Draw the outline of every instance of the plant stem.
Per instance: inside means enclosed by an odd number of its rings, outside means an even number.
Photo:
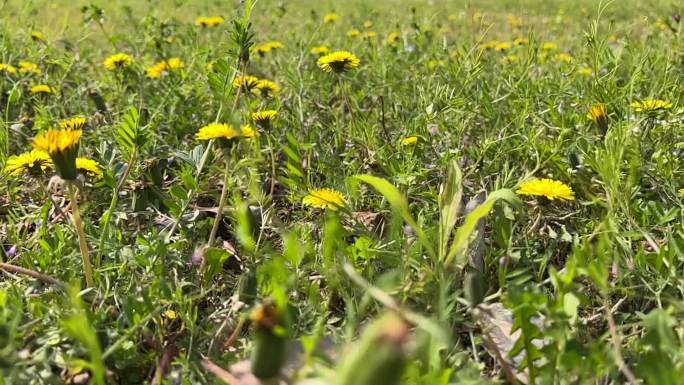
[[[69,188],[70,198],[72,202],[71,206],[72,208],[72,215],[74,224],[79,240],[79,246],[82,258],[87,287],[93,287],[94,284],[92,268],[90,262],[89,252],[82,220],[78,206],[78,188],[73,184],[69,182]]]
[[[219,202],[218,209],[208,242],[209,246],[213,245],[215,240],[219,225],[221,221],[227,193],[229,181],[229,177],[230,163],[227,156],[225,159],[225,165],[223,185]]]

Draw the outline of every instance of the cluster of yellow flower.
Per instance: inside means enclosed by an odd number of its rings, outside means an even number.
[[[170,58],[170,59],[159,62],[151,66],[146,68],[146,75],[148,78],[155,79],[160,77],[165,74],[184,67],[184,63],[178,58]]]
[[[254,76],[246,75],[236,76],[233,82],[233,86],[240,89],[244,94],[251,94],[249,93],[260,95],[264,97],[271,97],[280,92],[280,86],[276,83],[270,80],[264,79],[260,79]]]
[[[200,16],[195,19],[195,24],[199,26],[206,27],[212,27],[217,26],[222,24],[226,21],[223,17],[219,16],[210,16],[208,17],[204,16]]]
[[[277,41],[268,41],[270,42],[263,43],[255,47],[255,51],[261,56],[263,56],[266,54],[275,50],[283,48],[284,46],[281,42]]]

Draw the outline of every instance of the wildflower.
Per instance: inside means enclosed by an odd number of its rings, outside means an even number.
[[[361,61],[353,54],[347,51],[335,51],[318,59],[317,64],[323,71],[328,72],[343,73],[359,66]]]
[[[41,70],[39,69],[37,64],[31,62],[25,61],[20,61],[19,64],[19,72],[21,73],[34,74],[38,75],[41,74]]]
[[[178,58],[170,58],[170,59],[157,63],[151,66],[146,68],[146,73],[147,77],[154,79],[158,78],[165,74],[177,69],[184,67],[184,63]]]
[[[567,185],[559,181],[548,179],[533,179],[522,183],[516,193],[522,195],[528,195],[543,196],[551,200],[553,200],[557,198],[563,200],[573,200],[575,199],[573,190]]]
[[[573,57],[569,54],[565,53],[557,53],[559,54],[555,55],[555,60],[559,62],[566,63],[570,63],[573,61]]]
[[[508,55],[503,57],[502,56],[501,61],[502,63],[507,64],[515,63],[519,62],[519,57],[516,55]]]
[[[43,41],[45,40],[45,36],[42,32],[36,31],[32,31],[30,35],[31,39],[34,41]]]
[[[545,51],[552,51],[557,49],[558,48],[557,44],[556,44],[552,42],[545,42],[544,44],[543,42],[541,49]]]
[[[267,53],[271,52],[271,51],[283,48],[284,46],[281,42],[277,41],[270,41],[257,46],[255,49],[258,54],[262,56],[263,56]]]
[[[373,31],[369,31],[365,32],[363,37],[369,39],[374,37],[377,36],[377,33]]]
[[[632,106],[636,112],[647,112],[658,111],[666,109],[670,109],[672,107],[672,103],[668,101],[657,99],[648,99],[641,101],[635,101],[631,103],[631,107]]]
[[[217,139],[224,149],[231,146],[234,141],[241,136],[241,133],[228,124],[222,123],[211,123],[202,127],[201,127],[196,135],[196,140],[208,140]]]
[[[71,118],[62,120],[59,124],[60,128],[66,130],[82,130],[85,125],[87,121],[86,118],[77,116]]]
[[[92,175],[97,178],[102,178],[103,172],[98,163],[94,160],[88,158],[78,157],[75,162],[77,169],[84,174]]]
[[[589,108],[587,114],[587,118],[597,125],[604,135],[607,130],[608,126],[608,122],[607,107],[605,104],[595,104]]]
[[[481,44],[481,49],[486,50],[491,50],[495,48],[500,42],[496,40],[492,40],[485,43]]]
[[[242,92],[248,93],[252,92],[258,84],[259,80],[257,77],[246,75],[236,76],[233,82],[233,87],[240,88]]]
[[[31,150],[31,151],[17,155],[13,155],[7,159],[4,171],[11,176],[16,177],[20,176],[22,173],[26,172],[32,175],[38,175],[42,173],[52,166],[52,162],[49,155],[45,151]]]
[[[254,122],[259,126],[266,128],[270,127],[271,122],[275,117],[278,111],[274,110],[265,110],[263,111],[259,111],[252,113],[251,117]]]
[[[54,91],[50,86],[43,84],[39,84],[31,87],[31,93],[34,94],[50,94],[54,93]]]
[[[367,29],[372,27],[373,26],[373,22],[369,20],[368,20],[364,22],[363,26]]]
[[[500,52],[504,52],[512,48],[512,43],[508,42],[500,42],[502,43],[498,43],[494,48],[495,51]]]
[[[276,83],[269,80],[263,79],[258,81],[255,87],[259,94],[264,97],[270,97],[274,95],[280,91],[280,86]]]
[[[202,16],[195,18],[195,24],[202,27],[212,27],[223,24],[225,21],[224,17],[218,16],[213,16],[209,17]]]
[[[128,67],[133,63],[133,58],[125,53],[117,53],[108,57],[104,60],[103,64],[106,69],[111,71]]]
[[[401,141],[401,145],[404,146],[411,146],[417,144],[419,140],[419,137],[417,136],[410,136],[403,138]]]
[[[388,34],[386,41],[390,44],[395,44],[401,41],[401,37],[402,37],[400,32],[392,32]]]
[[[5,72],[9,74],[15,74],[17,71],[16,67],[13,66],[8,64],[0,63],[0,72]]]
[[[258,133],[252,126],[248,125],[242,125],[241,128],[241,135],[246,138],[252,138],[258,135]]]
[[[312,190],[303,198],[302,202],[304,205],[316,208],[328,209],[335,211],[345,206],[345,199],[343,194],[335,190],[327,188],[322,189],[316,189]]]
[[[321,56],[326,54],[330,51],[328,47],[326,46],[317,46],[315,47],[314,47],[309,51],[313,54]]]
[[[577,72],[578,74],[584,76],[589,77],[593,76],[593,71],[591,68],[587,67],[582,67],[577,70]]]
[[[339,15],[333,12],[331,13],[325,14],[323,19],[325,23],[334,23],[338,20],[339,16]]]
[[[523,18],[512,15],[508,15],[507,18],[508,25],[512,28],[519,28],[523,26],[524,25]]]
[[[516,46],[521,46],[529,44],[529,39],[525,38],[521,38],[519,37],[515,39],[514,38],[513,44]]]
[[[77,178],[76,159],[82,133],[81,129],[73,130],[49,129],[48,131],[40,134],[34,138],[33,145],[36,150],[43,151],[47,153],[52,160],[59,175],[65,180],[73,180]]]
[[[349,38],[354,38],[358,37],[361,33],[358,29],[353,29],[346,33]]]

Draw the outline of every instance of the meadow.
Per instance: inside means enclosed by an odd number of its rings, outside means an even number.
[[[675,385],[684,382],[684,75],[683,5],[676,1],[462,0],[314,1],[240,0],[149,0],[93,1],[0,0],[0,384],[297,384],[301,385],[642,384]]]

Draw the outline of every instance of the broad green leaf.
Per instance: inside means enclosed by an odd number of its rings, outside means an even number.
[[[204,250],[204,278],[205,282],[210,282],[214,277],[221,269],[223,265],[228,259],[230,255],[226,250],[218,248],[213,247],[209,247]]]
[[[436,257],[434,248],[424,232],[413,218],[410,213],[407,201],[404,195],[394,186],[386,180],[375,176],[365,174],[363,175],[356,175],[351,178],[353,178],[370,185],[387,199],[395,213],[398,213],[407,224],[413,229],[421,243],[427,249],[431,256]]]

